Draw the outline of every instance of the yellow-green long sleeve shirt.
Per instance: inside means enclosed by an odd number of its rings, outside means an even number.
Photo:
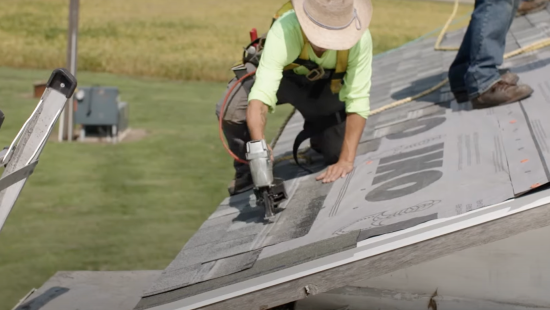
[[[267,35],[259,66],[256,72],[256,79],[247,100],[258,100],[269,106],[270,112],[274,112],[277,100],[276,95],[282,77],[284,68],[298,58],[303,47],[303,40],[300,25],[293,9],[278,18],[272,26]],[[372,39],[368,28],[360,40],[349,50],[348,65],[343,86],[339,93],[339,100],[345,103],[347,114],[355,113],[367,119],[370,111],[370,103],[369,99],[371,85],[372,63]],[[337,50],[328,50],[319,58],[310,46],[308,53],[310,60],[326,69],[335,69],[337,60]],[[295,74],[302,74],[307,73],[304,67],[299,67],[294,69]]]

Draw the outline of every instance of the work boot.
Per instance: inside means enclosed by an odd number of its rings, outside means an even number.
[[[235,174],[235,178],[231,181],[228,187],[228,191],[231,197],[232,196],[250,190],[254,187],[252,177],[250,172],[246,172],[244,173],[237,173]]]
[[[549,0],[532,0],[530,1],[521,1],[521,2],[516,13],[516,16],[521,16],[532,13],[540,11],[546,8],[548,1]]]
[[[501,79],[505,82],[512,85],[516,85],[519,80],[519,76],[516,74],[509,71],[506,71],[505,73],[501,75]],[[458,103],[462,103],[470,101],[468,95],[467,91],[456,91],[458,92],[453,92],[453,94],[457,102]]]
[[[471,100],[474,109],[480,109],[487,108],[519,101],[528,97],[533,93],[533,89],[527,85],[514,85],[503,81],[500,81],[495,84],[488,90],[477,97]]]
[[[517,84],[519,80],[519,76],[513,72],[507,71],[505,73],[501,74],[501,80],[505,82],[512,85],[517,85]]]

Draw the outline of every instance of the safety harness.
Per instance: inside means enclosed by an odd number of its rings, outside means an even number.
[[[333,94],[339,93],[343,85],[343,80],[347,70],[349,50],[345,50],[337,51],[337,62],[334,70],[326,70],[309,59],[308,50],[310,47],[310,43],[302,29],[303,45],[302,49],[298,58],[284,68],[284,71],[292,70],[298,67],[303,66],[310,71],[305,76],[311,81],[316,81],[324,78],[329,77],[331,81],[330,87]],[[291,2],[289,1],[282,6],[276,13],[273,19],[273,22],[279,18],[282,15],[293,8]]]
[[[294,72],[295,68],[303,67],[308,70],[304,77],[313,84],[309,93],[309,97],[315,99],[319,97],[326,84],[330,81],[330,89],[333,94],[339,93],[343,85],[348,63],[349,50],[345,50],[337,51],[337,60],[335,69],[325,69],[309,59],[308,51],[311,45],[302,29],[303,46],[299,57],[283,69],[283,74],[287,76],[297,76]],[[347,115],[344,109],[340,111],[332,114],[311,119],[305,120],[303,129],[297,136],[294,142],[293,149],[293,156],[295,161],[298,166],[307,171],[312,172],[300,164],[297,158],[298,149],[302,142],[314,136],[323,132],[327,129],[345,121]],[[234,66],[233,70],[238,78],[246,74],[246,70],[245,63],[251,63],[258,68],[262,50],[265,43],[267,34],[264,34],[253,41],[244,49],[241,62]],[[291,1],[288,1],[274,14],[271,26],[281,16],[293,8]],[[252,56],[249,52],[252,46],[254,51]],[[252,81],[242,83],[251,85]]]
[[[349,50],[337,51],[337,59],[336,68],[333,70],[327,70],[310,60],[308,55],[308,51],[310,44],[302,30],[302,36],[304,40],[304,44],[300,56],[290,64],[285,67],[283,71],[292,70],[298,67],[303,66],[310,71],[306,74],[307,79],[311,81],[316,81],[330,76],[331,84],[330,86],[332,93],[336,94],[341,90],[347,67]]]

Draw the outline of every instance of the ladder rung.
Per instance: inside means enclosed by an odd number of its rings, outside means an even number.
[[[0,179],[0,191],[1,191],[18,182],[26,178],[32,174],[38,162],[39,161],[34,161],[28,165],[4,177]]]

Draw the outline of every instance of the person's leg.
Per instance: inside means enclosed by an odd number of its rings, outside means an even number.
[[[500,75],[498,67],[502,65],[507,34],[512,22],[520,0],[478,0],[471,21],[472,33],[470,38],[470,64],[465,76],[465,81],[469,96],[474,109],[486,108],[518,101],[527,97],[534,91],[528,85],[515,85],[504,79]]]
[[[312,141],[315,141],[316,145],[317,151],[322,154],[324,159],[325,165],[332,165],[338,162],[340,155],[345,135],[346,121],[329,128],[324,131],[323,133],[311,138]]]
[[[455,59],[451,65],[448,73],[449,83],[454,96],[458,103],[461,103],[469,101],[468,90],[466,86],[465,77],[470,65],[470,55],[472,51],[472,34],[476,32],[476,23],[472,20],[469,24],[461,45]],[[509,71],[503,70],[505,71],[499,73],[502,80],[509,84],[516,85],[519,79],[517,75]],[[474,12],[479,13],[484,8],[480,8],[480,5],[485,4],[485,1],[476,1],[475,3]],[[509,19],[509,25],[506,27],[509,28],[515,15],[510,14]],[[477,13],[475,17],[480,17]]]
[[[472,99],[487,91],[501,79],[498,68],[502,64],[505,46],[506,36],[510,27],[515,12],[519,4],[519,0],[477,0],[470,24],[472,32],[469,38],[470,50],[469,52],[470,64],[465,75],[465,83],[469,94],[469,98]]]
[[[246,79],[239,85],[235,87],[229,96],[225,108],[224,116],[222,122],[224,135],[225,135],[229,149],[240,159],[246,160],[246,143],[251,140],[250,134],[246,120],[246,116],[248,105],[248,96],[255,80],[255,75]],[[249,165],[234,160],[235,178],[231,182],[228,188],[230,195],[238,194],[253,188],[253,183]],[[225,92],[219,101],[216,107],[216,115],[219,122],[221,108],[227,94],[233,85],[237,82],[238,78],[233,78],[229,83]],[[285,92],[277,91],[277,105],[281,105],[289,102],[284,95]],[[247,72],[251,72],[257,68],[248,62],[247,67]]]
[[[310,145],[313,150],[320,154],[324,153],[323,152],[323,134],[319,134],[310,138]]]
[[[339,100],[339,95],[331,92],[329,83],[320,88],[321,93],[317,96],[310,94],[313,85],[304,82],[305,85],[294,82],[301,79],[297,77],[292,78],[283,78],[280,89],[280,96],[284,96],[302,115],[307,120],[313,120],[318,117],[333,115],[345,108],[345,104]],[[344,137],[345,129],[345,119],[343,122],[335,126],[331,127],[316,135],[310,138],[310,142],[311,148],[323,156],[325,164],[330,165],[338,161]]]
[[[465,75],[468,69],[470,60],[471,38],[474,24],[470,22],[456,56],[449,69],[448,76],[450,87],[458,103],[469,101],[465,80]],[[477,8],[480,1],[475,1],[474,11]]]
[[[231,93],[226,104],[222,122],[222,127],[229,149],[238,157],[245,160],[246,152],[246,143],[251,140],[246,121],[246,112],[248,105],[248,93],[242,85],[238,85]],[[235,177],[228,189],[230,194],[234,194],[245,191],[252,188],[252,181],[248,165],[234,160]],[[230,88],[237,82],[236,77],[229,82],[226,91],[221,98],[216,106],[216,115],[219,122],[220,113],[224,100]]]

